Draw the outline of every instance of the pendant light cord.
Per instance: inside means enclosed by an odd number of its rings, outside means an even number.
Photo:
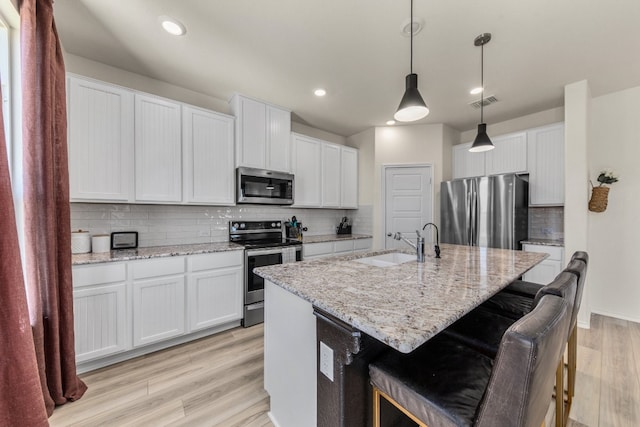
[[[411,0],[410,5],[410,73],[413,74],[412,65],[413,67],[413,13],[413,0]]]
[[[483,51],[484,47],[484,43],[482,43],[481,48],[481,89],[482,87],[481,96],[481,105],[480,103],[481,109],[481,123],[484,123],[483,116],[483,111],[484,97],[483,99],[484,93],[484,84],[483,73],[484,69],[483,60],[484,56]]]

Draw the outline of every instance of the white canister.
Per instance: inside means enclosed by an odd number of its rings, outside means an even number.
[[[106,234],[100,234],[92,236],[92,253],[104,253],[110,251],[110,235]]]
[[[71,240],[71,250],[72,254],[78,254],[87,253],[91,252],[91,237],[88,231],[79,230],[77,231],[72,231]]]

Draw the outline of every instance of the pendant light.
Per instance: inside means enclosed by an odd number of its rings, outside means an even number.
[[[472,145],[469,149],[470,152],[482,152],[491,150],[495,148],[486,132],[486,124],[483,119],[484,87],[484,82],[483,78],[484,68],[483,61],[484,55],[483,51],[484,47],[491,39],[491,33],[483,33],[475,38],[474,45],[481,47],[481,86],[482,90],[480,107],[481,111],[481,117],[480,124],[478,124],[478,133]]]
[[[414,73],[412,68],[413,62],[413,36],[414,32],[413,9],[413,0],[411,0],[410,24],[410,73],[406,77],[406,89],[399,106],[394,116],[397,121],[406,122],[416,121],[425,117],[429,114],[429,110],[420,94],[418,90],[418,76]]]

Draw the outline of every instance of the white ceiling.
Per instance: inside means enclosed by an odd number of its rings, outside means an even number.
[[[394,113],[404,91],[404,80],[409,71],[409,39],[401,35],[402,23],[409,19],[409,0],[55,0],[55,18],[64,48],[70,53],[226,100],[236,91],[292,109],[295,121],[348,137],[369,127],[383,125]],[[479,111],[467,105],[480,97],[468,94],[471,88],[480,84],[480,48],[473,45],[475,36],[489,31],[494,37],[485,48],[485,94],[497,96],[500,102],[485,108],[485,122],[493,123],[563,105],[563,86],[587,78],[593,97],[640,85],[640,0],[414,0],[414,16],[425,21],[425,27],[414,39],[414,70],[419,76],[419,88],[432,113],[418,123],[444,123],[462,131],[472,129],[479,120]],[[162,14],[179,19],[187,28],[187,35],[173,38],[162,30],[157,19]],[[325,98],[316,98],[312,91],[321,86],[329,91]]]

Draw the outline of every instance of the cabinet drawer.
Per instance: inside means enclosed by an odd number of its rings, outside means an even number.
[[[90,265],[74,266],[72,270],[73,286],[77,288],[78,287],[109,283],[122,282],[126,280],[126,265],[123,263],[106,263],[104,264],[94,264]]]
[[[159,259],[136,261],[131,263],[131,266],[134,280],[151,277],[164,276],[175,274],[183,274],[185,270],[184,257],[164,257]]]
[[[244,252],[241,250],[235,251],[215,253],[208,254],[194,255],[187,258],[189,267],[189,271],[198,271],[229,267],[242,265]]]
[[[354,247],[354,241],[352,240],[348,240],[344,241],[340,241],[334,242],[334,251],[336,254],[348,252],[352,252]]]
[[[551,260],[563,262],[563,258],[564,248],[560,247],[543,245],[527,244],[523,245],[523,250],[529,252],[546,253],[550,254],[547,260]]]
[[[321,243],[303,244],[303,254],[304,258],[311,257],[326,255],[331,255],[333,252],[333,242],[325,242]]]

